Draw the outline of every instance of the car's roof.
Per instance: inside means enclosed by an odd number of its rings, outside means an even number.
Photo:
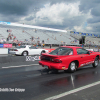
[[[81,48],[83,47],[73,46],[62,46],[60,47],[70,48],[74,49],[77,48]]]

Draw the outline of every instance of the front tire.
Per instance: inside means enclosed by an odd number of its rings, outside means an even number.
[[[71,62],[69,66],[68,71],[72,73],[76,71],[76,63],[75,62]]]
[[[97,57],[96,57],[93,64],[91,65],[95,68],[98,66],[99,62],[99,58]]]

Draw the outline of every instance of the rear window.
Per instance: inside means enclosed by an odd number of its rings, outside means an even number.
[[[73,49],[64,47],[60,47],[51,52],[48,54],[55,55],[73,55]]]

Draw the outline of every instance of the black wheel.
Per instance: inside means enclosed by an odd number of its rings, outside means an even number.
[[[72,73],[76,71],[76,63],[75,62],[71,62],[69,66],[68,71]]]
[[[65,73],[69,72],[67,71],[69,70],[64,70]]]
[[[27,56],[28,54],[27,50],[26,52],[25,50],[22,54],[22,56]]]
[[[42,54],[43,53],[47,53],[45,51],[41,51],[41,56]]]
[[[95,69],[98,65],[99,63],[99,59],[100,58],[96,57],[93,64],[92,64]]]

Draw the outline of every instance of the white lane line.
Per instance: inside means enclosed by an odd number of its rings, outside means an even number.
[[[82,90],[86,89],[90,87],[92,87],[96,85],[100,84],[100,81],[96,82],[95,82],[91,84],[83,86],[73,90],[71,90],[67,92],[62,93],[51,97],[44,99],[47,100],[54,100],[68,95]]]
[[[32,64],[28,65],[22,65],[14,66],[2,67],[3,68],[11,68],[22,67],[29,66],[38,65],[40,64]]]

